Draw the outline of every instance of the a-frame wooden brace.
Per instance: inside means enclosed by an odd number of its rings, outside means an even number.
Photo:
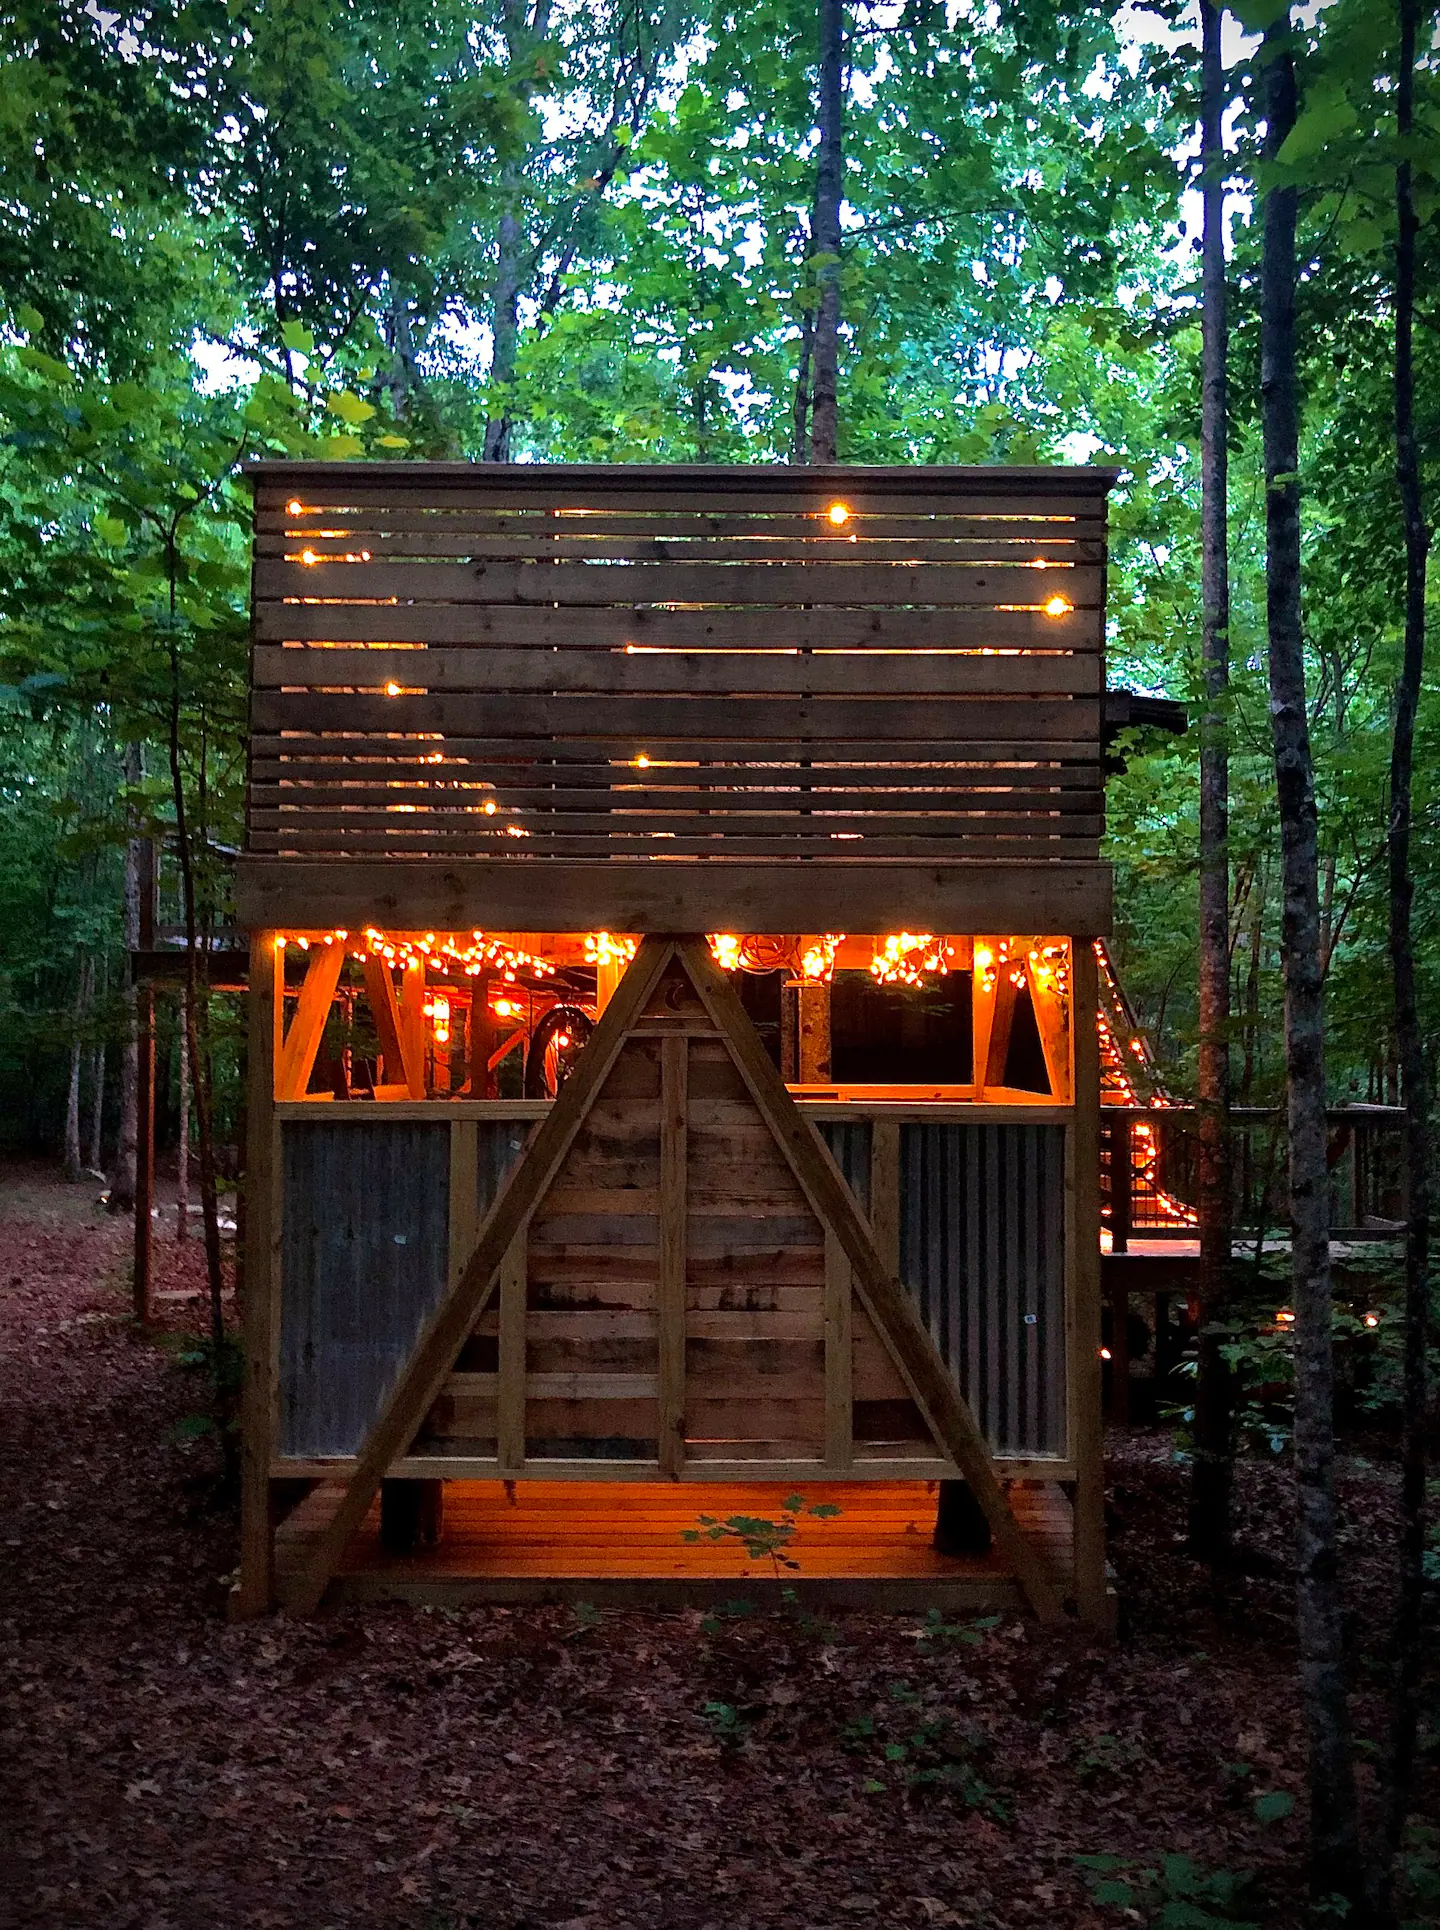
[[[827,1465],[843,1462],[852,1446],[848,1381],[852,1322],[871,1323],[936,1447],[962,1472],[990,1523],[995,1551],[1043,1621],[1060,1617],[1060,1600],[1035,1548],[1017,1524],[976,1423],[904,1289],[884,1265],[868,1225],[813,1125],[800,1113],[703,937],[646,939],[620,982],[575,1070],[487,1214],[470,1259],[435,1313],[387,1400],[327,1521],[283,1589],[285,1606],[302,1613],[313,1611],[389,1469],[411,1446],[454,1371],[458,1355],[493,1300],[498,1303],[499,1398],[494,1423],[501,1472],[524,1456],[523,1384],[525,1245],[528,1233],[628,1043],[640,1035],[659,1056],[657,1211],[655,1430],[660,1472],[675,1474],[685,1453],[686,1131],[690,1036],[703,1032],[714,1052],[721,1041],[753,1117],[757,1115],[824,1236],[824,1452]]]

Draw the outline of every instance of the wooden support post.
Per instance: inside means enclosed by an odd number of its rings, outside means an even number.
[[[870,1218],[875,1245],[882,1262],[890,1276],[898,1279],[900,1270],[900,1124],[894,1120],[875,1120],[871,1130]]]
[[[805,1085],[824,1084],[830,1080],[831,1055],[830,988],[829,984],[805,982],[796,989],[797,1013],[798,1083]]]
[[[135,1318],[144,1326],[151,1318],[150,1288],[152,1271],[155,1162],[155,1002],[152,984],[148,979],[136,990],[134,1015],[137,1032],[136,1157],[134,1200],[133,1305]],[[154,949],[157,882],[155,841],[146,838],[139,845],[138,912],[138,939],[141,950]]]
[[[147,980],[135,993],[135,1012],[137,1031],[136,1131],[136,1163],[134,1201],[133,1282],[133,1309],[135,1318],[143,1325],[150,1322],[155,1164],[155,1001],[152,987]]]
[[[526,1327],[528,1223],[520,1228],[506,1249],[499,1271],[498,1300],[497,1457],[501,1474],[516,1474],[522,1469],[525,1459],[525,1415],[527,1360]]]
[[[424,1099],[427,1095],[425,1079],[426,1037],[424,1008],[426,996],[424,960],[411,956],[405,961],[400,998],[400,1029],[406,1081],[412,1098]]]
[[[844,1473],[851,1468],[853,1457],[853,1284],[851,1267],[843,1247],[834,1231],[826,1228],[824,1249],[825,1281],[824,1325],[826,1472]]]
[[[1074,1497],[1074,1565],[1077,1606],[1083,1620],[1101,1627],[1109,1620],[1104,1541],[1104,1447],[1101,1372],[1101,1301],[1099,1183],[1100,1074],[1097,1026],[1097,965],[1092,945],[1076,942],[1072,984],[1072,1084],[1074,1106],[1067,1138],[1069,1354],[1070,1451],[1077,1470]]]
[[[990,1054],[990,1043],[999,977],[999,943],[995,937],[975,937],[972,950],[972,1079],[976,1103],[984,1100]]]
[[[384,1082],[389,1085],[405,1085],[411,1098],[424,1098],[423,1059],[414,1067],[407,1058],[399,1005],[390,967],[382,957],[367,955],[364,964],[364,980],[381,1052]]]
[[[657,1299],[658,1385],[658,1452],[661,1471],[677,1479],[684,1459],[685,1423],[684,1409],[686,1348],[688,1041],[682,1036],[667,1036],[661,1040],[660,1160],[659,1181],[659,1270]]]
[[[597,984],[596,991],[596,1015],[597,1021],[608,1005],[623,975],[625,964],[621,958],[607,958],[598,963],[596,969]]]
[[[248,1066],[244,1298],[242,1310],[244,1353],[242,1416],[240,1579],[231,1596],[231,1614],[238,1619],[262,1614],[272,1605],[273,1545],[269,1505],[269,1472],[273,1446],[275,1357],[278,1334],[280,1195],[279,1139],[274,1106],[273,1080],[276,1041],[282,1018],[284,955],[273,933],[260,932],[251,939],[248,998]]]
[[[1133,1184],[1134,1172],[1133,1149],[1133,1121],[1126,1113],[1116,1112],[1109,1121],[1110,1151],[1110,1187],[1112,1252],[1122,1254],[1128,1251],[1133,1221]]]
[[[473,1250],[478,1224],[478,1122],[471,1118],[451,1121],[449,1151],[448,1281],[453,1288]]]
[[[1045,967],[1047,960],[1031,961],[1027,955],[1026,974],[1052,1095],[1058,1104],[1071,1103],[1071,1059],[1066,1010],[1056,988],[1054,977]]]
[[[1110,1286],[1108,1296],[1111,1310],[1110,1369],[1111,1398],[1109,1404],[1109,1419],[1118,1426],[1128,1426],[1130,1417],[1130,1364],[1129,1341],[1130,1296],[1128,1286],[1117,1278]]]
[[[344,942],[334,940],[311,950],[306,974],[295,1013],[283,1043],[275,1086],[275,1098],[282,1101],[297,1100],[305,1096],[345,957]]]

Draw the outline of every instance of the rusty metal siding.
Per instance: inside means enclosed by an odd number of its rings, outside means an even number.
[[[871,1125],[868,1120],[853,1122],[830,1118],[815,1121],[821,1135],[849,1186],[862,1213],[868,1214],[870,1209]]]
[[[376,1120],[363,1124],[289,1121],[283,1125],[282,1313],[280,1347],[280,1449],[290,1456],[346,1455],[357,1452],[447,1283],[450,1124]]]
[[[901,1274],[945,1360],[955,1374],[993,1451],[1010,1455],[1063,1455],[1066,1443],[1065,1385],[1064,1128],[1057,1125],[907,1124],[901,1128]]]

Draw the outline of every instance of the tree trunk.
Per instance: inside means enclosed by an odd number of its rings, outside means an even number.
[[[139,946],[141,912],[142,840],[131,837],[125,846],[123,924],[126,957],[124,969],[125,1005],[125,1031],[121,1059],[120,1113],[115,1173],[108,1193],[110,1211],[133,1211],[136,1179],[139,1056],[137,992],[129,954]],[[127,744],[122,753],[123,782],[130,791],[139,786],[144,776],[143,748],[138,744]]]
[[[182,993],[181,1019],[178,1042],[178,1113],[176,1215],[176,1240],[182,1242],[187,1238],[191,1092],[188,1001]]]
[[[90,1123],[86,1166],[92,1174],[103,1174],[103,1141],[106,1053],[103,1039],[94,1049],[92,1059]]]
[[[388,289],[389,298],[384,320],[384,335],[390,354],[389,366],[381,380],[390,396],[391,410],[397,421],[404,422],[410,417],[413,393],[419,381],[407,299],[404,292],[392,279]]]
[[[1225,238],[1223,121],[1225,82],[1221,53],[1222,12],[1211,0],[1201,0],[1202,50],[1201,161],[1203,184],[1202,611],[1202,677],[1207,702],[1200,739],[1199,1026],[1198,1104],[1199,1332],[1189,1533],[1194,1552],[1213,1562],[1228,1552],[1233,1459],[1231,1378],[1219,1325],[1226,1313],[1231,1252],[1231,1199],[1229,1089],[1230,956],[1229,943],[1228,774],[1229,591],[1228,566],[1228,328]]]
[[[843,185],[843,108],[844,0],[820,0],[819,133],[811,259],[816,271],[818,293],[813,336],[813,380],[810,425],[811,460],[817,463],[833,463],[837,458],[841,216]]]
[[[1294,1453],[1297,1490],[1297,1613],[1301,1687],[1309,1760],[1311,1880],[1317,1895],[1357,1896],[1360,1864],[1352,1752],[1343,1652],[1334,1471],[1334,1381],[1325,1112],[1324,1001],[1320,954],[1317,823],[1301,617],[1301,531],[1298,477],[1299,417],[1295,331],[1297,192],[1279,182],[1264,192],[1261,293],[1261,403],[1266,481],[1266,584],[1270,708],[1283,863],[1283,965],[1295,1355]],[[1273,157],[1296,122],[1297,95],[1289,8],[1265,33],[1266,155]]]
[[[90,1003],[90,980],[93,969],[92,960],[87,956],[80,959],[75,998],[63,1150],[63,1167],[66,1181],[77,1183],[83,1175],[81,1144],[81,1076],[83,1052],[81,1034]]]
[[[1406,558],[1404,647],[1395,696],[1388,827],[1389,941],[1394,987],[1395,1023],[1405,1117],[1405,1162],[1408,1190],[1404,1306],[1400,1583],[1395,1642],[1395,1692],[1386,1837],[1387,1871],[1393,1871],[1412,1799],[1422,1656],[1426,1490],[1427,1353],[1431,1144],[1429,1081],[1417,994],[1412,923],[1414,882],[1411,864],[1413,754],[1416,717],[1423,676],[1426,638],[1425,590],[1431,532],[1425,521],[1414,422],[1413,324],[1418,223],[1408,148],[1414,124],[1414,72],[1420,9],[1416,0],[1398,0],[1399,36],[1397,123],[1401,157],[1396,167],[1396,246],[1394,395],[1397,483],[1401,502]]]
[[[511,205],[500,218],[492,319],[492,359],[489,383],[497,398],[492,406],[498,411],[487,418],[483,448],[484,462],[510,462],[513,420],[512,391],[518,364],[520,287],[524,234]],[[513,200],[518,187],[512,170],[507,170],[506,186]]]
[[[806,310],[803,319],[792,414],[792,464],[805,465],[809,458],[809,425],[812,396],[811,381],[811,363],[814,332],[814,312]]]

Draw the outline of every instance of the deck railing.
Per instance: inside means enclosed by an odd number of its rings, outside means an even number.
[[[1197,1107],[1104,1107],[1101,1127],[1102,1217],[1114,1253],[1126,1253],[1133,1239],[1191,1239],[1196,1237],[1197,1165]],[[1406,1217],[1402,1146],[1403,1111],[1395,1107],[1351,1103],[1329,1109],[1330,1221],[1334,1237],[1381,1238],[1403,1227]],[[1286,1141],[1284,1113],[1266,1108],[1232,1108],[1235,1232],[1258,1235],[1286,1230]]]

